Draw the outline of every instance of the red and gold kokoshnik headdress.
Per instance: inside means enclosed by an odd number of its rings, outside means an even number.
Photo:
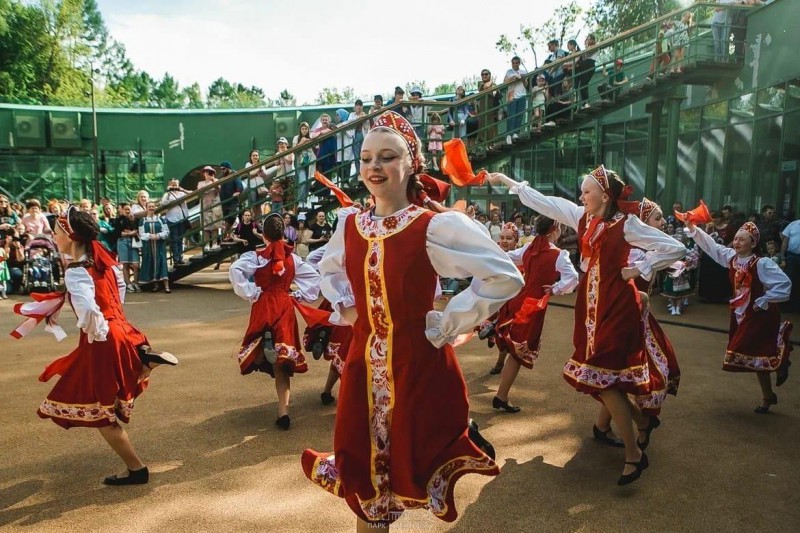
[[[610,192],[610,182],[606,170],[602,164],[588,175],[593,178],[601,188],[603,192],[608,193]]]
[[[56,218],[57,223],[65,233],[67,233],[69,237],[72,241],[76,241],[80,240],[78,236],[74,232],[69,221],[69,217],[71,210],[76,209],[71,205],[67,207],[67,208],[62,215]]]
[[[639,214],[639,218],[642,222],[646,223],[655,210],[659,208],[658,204],[644,197],[640,204]]]
[[[401,137],[408,147],[412,160],[412,169],[415,174],[422,170],[420,160],[420,142],[412,126],[404,117],[393,111],[386,111],[376,119],[371,129],[384,129],[393,132]]]
[[[753,238],[754,244],[758,244],[760,237],[760,232],[757,227],[753,222],[748,221],[744,223],[740,229],[740,231],[744,231],[748,233]]]

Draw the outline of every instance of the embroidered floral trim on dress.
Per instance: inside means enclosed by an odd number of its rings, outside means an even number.
[[[311,472],[312,476],[312,481],[316,483],[325,490],[337,496],[342,496],[341,491],[341,483],[338,471],[335,464],[335,456],[332,454],[325,457],[317,457]]]
[[[344,368],[344,361],[341,357],[339,353],[341,348],[341,343],[335,342],[329,342],[326,350],[325,359],[331,361],[331,364],[337,373],[341,376]]]
[[[368,386],[367,391],[370,414],[369,420],[371,453],[371,476],[376,495],[372,500],[358,502],[365,516],[371,520],[384,520],[392,506],[392,494],[390,490],[389,468],[391,443],[390,423],[394,402],[394,387],[391,363],[392,325],[384,280],[383,264],[384,260],[384,248],[382,240],[378,238],[369,238],[365,269],[367,289],[367,307],[371,333],[367,341],[365,355],[368,374]],[[401,226],[405,228],[412,219],[404,216],[412,210],[408,209],[399,214],[397,224],[391,222],[387,225],[381,225],[382,230],[375,228],[371,230],[371,235],[385,235]],[[360,215],[358,220],[372,223],[368,213],[364,213],[368,216]]]
[[[403,230],[420,215],[427,211],[412,205],[398,213],[383,218],[373,219],[372,212],[368,210],[356,215],[356,227],[363,237],[369,240],[386,238]]]
[[[112,422],[116,422],[118,416],[126,420],[130,418],[134,405],[134,399],[126,401],[115,398],[115,405],[103,406],[98,403],[92,404],[68,404],[45,399],[41,404],[39,408],[39,412],[49,417],[87,422],[96,422],[106,419]]]
[[[723,368],[727,366],[737,367],[755,371],[776,371],[787,354],[790,347],[786,345],[787,329],[791,327],[790,321],[784,321],[780,325],[777,337],[776,350],[776,355],[770,356],[756,356],[739,353],[727,350],[723,362]]]
[[[540,349],[540,341],[535,350],[530,349],[527,341],[520,343],[516,342],[511,339],[511,342],[514,350],[513,355],[520,360],[521,364],[529,368],[532,368],[540,352],[539,347]]]
[[[599,295],[600,275],[598,262],[595,262],[589,270],[587,274],[587,316],[586,320],[587,340],[587,359],[594,354],[594,345],[596,329],[597,314],[597,310],[599,303]]]
[[[617,370],[610,370],[579,363],[571,359],[566,363],[563,371],[564,375],[573,380],[584,385],[600,389],[606,389],[618,383],[633,383],[637,385],[643,385],[649,383],[649,372],[646,366],[638,366]]]

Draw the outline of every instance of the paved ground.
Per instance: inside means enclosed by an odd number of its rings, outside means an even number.
[[[51,531],[276,531],[352,531],[355,520],[343,502],[305,481],[298,460],[303,448],[329,449],[335,408],[320,405],[319,394],[327,372],[326,364],[311,362],[311,371],[293,380],[292,429],[287,433],[275,428],[276,408],[272,382],[264,375],[239,376],[233,356],[247,320],[248,307],[229,290],[224,272],[195,274],[193,287],[179,286],[172,295],[131,295],[125,309],[158,348],[173,351],[181,357],[180,367],[156,370],[151,386],[138,402],[128,432],[153,473],[149,486],[111,489],[100,484],[102,477],[120,470],[120,464],[95,430],[76,429],[66,431],[35,416],[35,409],[51,387],[35,380],[44,365],[73,346],[76,331],[70,313],[62,313],[70,337],[60,344],[40,331],[21,341],[0,340],[0,530]],[[489,406],[498,378],[486,374],[496,355],[476,340],[458,350],[468,384],[473,414],[497,449],[502,472],[496,479],[468,475],[459,483],[456,494],[460,517],[454,524],[443,524],[423,512],[408,513],[392,529],[411,531],[796,531],[800,520],[800,367],[779,393],[780,403],[768,417],[752,413],[760,395],[754,376],[729,374],[719,371],[726,335],[667,325],[666,329],[677,349],[684,375],[678,398],[670,397],[649,451],[651,466],[639,483],[620,489],[614,484],[623,464],[620,451],[598,445],[589,437],[597,403],[571,390],[560,377],[560,369],[571,348],[572,310],[550,308],[542,356],[534,371],[522,371],[511,397],[524,410],[516,415],[495,414]],[[724,307],[695,305],[683,320],[694,320],[718,327],[727,325]],[[0,304],[0,334],[16,326],[8,301]],[[660,313],[663,300],[653,298]]]

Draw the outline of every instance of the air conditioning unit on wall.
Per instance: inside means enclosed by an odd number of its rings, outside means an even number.
[[[24,147],[46,147],[46,140],[44,122],[45,117],[44,112],[38,111],[20,111],[13,111],[14,125],[14,129],[13,133],[15,146]]]
[[[81,147],[81,117],[79,113],[75,112],[51,112],[49,118],[51,146],[55,148],[77,148]]]
[[[277,112],[274,118],[275,128],[275,141],[281,137],[286,137],[290,144],[292,139],[298,132],[298,118],[299,114],[295,111],[289,112]]]

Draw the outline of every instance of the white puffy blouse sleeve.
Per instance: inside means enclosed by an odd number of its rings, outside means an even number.
[[[120,299],[120,300],[124,305],[126,295],[126,291],[127,287],[121,265],[114,265],[111,267],[115,277],[116,281]]]
[[[561,250],[556,261],[556,269],[560,275],[560,280],[552,286],[552,293],[557,296],[572,293],[579,284],[579,279],[578,274],[571,261],[567,250]]]
[[[295,266],[295,273],[294,282],[299,289],[293,295],[296,299],[308,302],[313,302],[317,300],[320,292],[320,276],[315,268],[303,260],[296,254],[292,254]]]
[[[249,281],[250,277],[254,275],[255,271],[269,263],[269,260],[259,256],[256,252],[250,251],[241,255],[239,259],[234,262],[229,269],[229,278],[233,287],[235,294],[251,303],[256,302],[259,298],[262,291],[254,282]]]
[[[446,212],[435,215],[429,223],[427,231],[427,253],[433,267],[442,277],[462,279],[472,277],[472,282],[468,288],[452,298],[443,311],[429,311],[426,317],[426,336],[437,348],[454,341],[458,335],[472,330],[474,326],[494,313],[509,299],[515,296],[523,286],[524,282],[520,272],[504,252],[465,215],[457,212]]]
[[[731,262],[737,255],[733,249],[717,243],[702,229],[695,227],[694,232],[686,228],[684,230],[685,234],[692,238],[700,249],[716,262],[722,266],[729,268]]]
[[[585,209],[564,198],[549,196],[543,194],[528,185],[526,181],[518,182],[506,176],[499,177],[503,183],[509,187],[509,193],[518,195],[523,204],[548,217],[556,221],[571,227],[577,231],[579,221],[583,217]]]
[[[109,329],[108,324],[95,300],[95,286],[94,281],[86,269],[81,267],[66,268],[64,279],[66,288],[70,297],[70,301],[78,320],[76,325],[86,334],[89,343],[106,341]]]
[[[768,258],[760,258],[757,263],[757,274],[765,289],[765,293],[760,297],[755,300],[755,304],[762,309],[767,309],[770,303],[778,303],[788,301],[790,297],[792,284],[790,278],[782,271],[778,265]]]
[[[320,288],[323,295],[331,304],[333,311],[329,320],[332,324],[345,325],[351,325],[342,314],[343,309],[355,306],[355,298],[345,268],[345,250],[344,235],[347,217],[351,214],[358,212],[358,208],[353,207],[340,209],[337,214],[338,218],[337,228],[326,245],[326,250],[319,264],[319,269],[321,276]]]
[[[524,255],[531,243],[529,242],[524,245],[520,248],[506,252],[509,258],[514,264],[518,266],[522,266],[523,264]]]
[[[663,270],[684,256],[686,252],[684,245],[662,231],[647,225],[634,215],[628,215],[624,227],[624,236],[626,241],[633,246],[646,251],[643,258],[632,263],[639,270],[643,279],[649,281],[652,277],[654,271]]]
[[[326,244],[309,253],[306,258],[306,262],[310,265],[316,270],[319,271],[319,264],[323,257],[327,248],[328,244]]]

